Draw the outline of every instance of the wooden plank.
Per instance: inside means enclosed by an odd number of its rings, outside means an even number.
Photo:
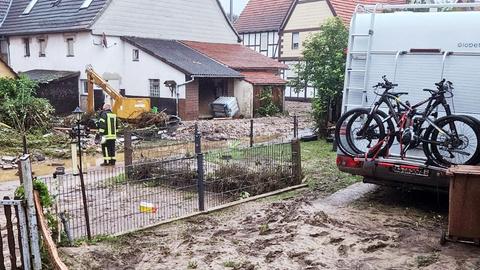
[[[20,251],[21,261],[24,262],[24,255],[22,241],[21,229],[19,220],[19,218],[20,220],[18,207],[21,207],[21,205],[14,205],[15,215],[17,219],[17,232],[19,249]],[[23,268],[25,268],[24,266]]]
[[[53,240],[45,218],[43,214],[43,209],[40,201],[40,197],[37,191],[34,191],[34,198],[35,206],[37,213],[37,218],[38,216],[40,230],[43,237],[43,241],[47,249],[48,253],[53,265],[54,269],[61,270],[68,270],[67,266],[62,262],[58,254],[58,251],[55,244]]]
[[[11,269],[15,270],[17,269],[17,265],[16,263],[17,261],[15,247],[15,237],[13,229],[12,214],[11,205],[4,205],[4,208],[7,225],[6,224],[7,230],[7,237],[8,245],[10,256]],[[4,197],[4,200],[10,200],[10,198],[8,197]]]
[[[0,246],[2,249],[2,251],[0,253],[0,270],[4,270],[6,269],[5,267],[5,263],[3,251],[3,237],[1,233],[1,229],[0,231]]]
[[[23,269],[28,270],[32,269],[31,264],[31,260],[29,240],[28,230],[27,227],[28,227],[26,219],[25,209],[23,203],[21,203],[16,206],[17,217],[17,221],[19,226],[18,236],[19,234],[20,241],[19,239],[19,244],[21,248],[21,253],[23,257],[22,260],[23,265]]]

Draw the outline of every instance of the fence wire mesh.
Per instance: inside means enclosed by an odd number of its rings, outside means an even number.
[[[109,235],[122,233],[147,227],[163,221],[184,216],[239,200],[299,184],[299,171],[296,157],[299,153],[291,142],[282,142],[284,139],[269,143],[259,140],[253,144],[251,138],[216,141],[200,140],[201,136],[192,134],[191,139],[184,141],[164,140],[151,131],[131,132],[131,162],[125,166],[107,167],[84,173],[84,181],[91,236]],[[54,211],[65,231],[72,239],[80,239],[87,236],[87,227],[83,202],[80,176],[70,175],[43,178],[55,200]]]

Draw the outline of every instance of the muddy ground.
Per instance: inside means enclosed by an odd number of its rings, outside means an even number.
[[[426,192],[401,192],[392,189],[378,188],[355,183],[346,194],[356,193],[356,189],[370,192],[351,201],[349,194],[324,198],[309,190],[281,195],[261,201],[244,204],[218,213],[202,216],[128,236],[113,238],[96,245],[62,249],[63,256],[71,269],[417,269],[480,269],[480,248],[461,244],[439,245],[440,232],[446,227],[446,196]]]

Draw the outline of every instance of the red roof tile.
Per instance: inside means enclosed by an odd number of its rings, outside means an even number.
[[[280,30],[281,26],[291,7],[295,0],[250,0],[234,25],[234,26],[239,33],[269,31],[276,31]]]
[[[350,25],[351,18],[355,9],[358,4],[373,5],[378,3],[389,4],[406,4],[406,0],[329,0],[329,1],[337,16],[338,16],[343,20],[345,24]]]
[[[258,85],[285,85],[287,82],[277,75],[269,72],[255,71],[247,71],[243,72],[240,73],[245,76],[244,80],[251,83],[251,84]]]
[[[210,43],[187,41],[181,41],[187,46],[202,53],[207,56],[233,69],[240,70],[269,70],[288,69],[288,66],[254,51],[242,45],[237,44]]]

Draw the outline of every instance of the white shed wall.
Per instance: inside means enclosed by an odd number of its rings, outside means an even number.
[[[243,80],[235,80],[234,85],[234,95],[237,99],[240,111],[240,114],[247,118],[252,118],[253,116],[253,98],[254,100],[253,91],[253,85]]]

